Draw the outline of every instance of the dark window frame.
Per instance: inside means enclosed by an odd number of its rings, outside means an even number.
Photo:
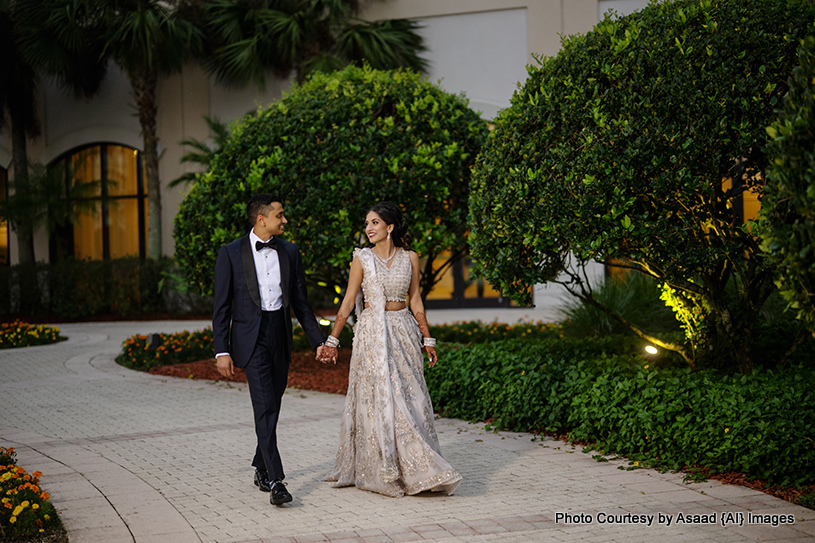
[[[110,201],[137,199],[138,234],[139,258],[146,259],[147,237],[147,220],[145,216],[145,206],[147,202],[146,181],[144,177],[144,170],[142,152],[135,148],[121,143],[105,141],[91,143],[73,148],[59,156],[51,163],[51,167],[64,167],[65,194],[68,194],[74,177],[72,169],[72,157],[89,149],[98,148],[100,163],[100,195],[94,199],[100,201],[100,216],[102,232],[102,260],[110,260],[110,228],[108,223],[110,215]],[[108,156],[107,149],[112,146],[119,147],[136,152],[136,173],[137,179],[142,181],[136,183],[136,194],[110,196],[108,190]],[[51,262],[66,257],[71,257],[75,256],[74,235],[74,225],[66,224],[49,238],[49,250]]]

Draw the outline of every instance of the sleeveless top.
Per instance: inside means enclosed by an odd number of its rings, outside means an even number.
[[[373,255],[379,281],[383,288],[386,301],[405,302],[410,284],[412,268],[408,252],[399,248],[395,248],[396,253],[390,263],[390,267],[386,266],[374,253]]]

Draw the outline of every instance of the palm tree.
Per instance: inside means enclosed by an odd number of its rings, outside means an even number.
[[[205,115],[204,118],[210,130],[210,135],[209,142],[203,141],[193,138],[182,140],[181,144],[190,148],[181,158],[181,163],[195,164],[203,167],[204,171],[209,168],[215,156],[222,151],[229,139],[229,126],[223,122],[217,117],[210,117]],[[199,174],[196,172],[187,172],[169,183],[167,187],[175,187],[182,184],[194,182]]]
[[[179,16],[177,9],[180,4],[174,0],[86,0],[91,5],[97,6],[102,17],[104,52],[118,64],[129,78],[143,139],[143,157],[148,199],[148,258],[158,259],[162,253],[162,221],[161,186],[158,168],[158,140],[156,128],[157,109],[156,92],[158,79],[162,75],[180,71],[190,54],[196,52],[203,40],[203,34],[192,22]]]
[[[63,85],[72,89],[77,94],[93,95],[98,86],[105,68],[97,62],[98,53],[88,48],[81,26],[89,21],[77,0],[64,1],[61,10],[55,8],[55,2],[44,2],[37,0],[0,0],[0,129],[8,114],[12,143],[13,180],[10,186],[16,191],[9,199],[2,214],[9,222],[17,235],[19,250],[19,262],[34,263],[33,234],[39,223],[39,215],[47,206],[46,202],[30,198],[44,178],[41,171],[31,178],[26,138],[38,136],[40,128],[36,104],[37,87],[39,82],[38,71],[42,70],[55,76]],[[51,16],[60,19],[55,25],[44,24]],[[28,203],[22,207],[9,205],[15,201],[19,204]],[[50,26],[59,30],[52,33],[46,31]]]
[[[39,133],[39,121],[37,117],[35,96],[37,87],[37,79],[36,70],[25,57],[20,46],[21,23],[16,3],[9,0],[0,0],[0,129],[4,128],[6,118],[8,114],[12,147],[12,168],[15,185],[24,187],[28,185],[28,166],[27,137],[36,137]],[[19,222],[4,214],[17,235],[20,262],[34,263],[33,227],[25,221]]]
[[[266,71],[270,69],[284,77],[293,70],[297,80],[301,82],[314,70],[333,71],[351,63],[366,62],[378,70],[405,67],[424,72],[427,62],[418,55],[425,50],[415,22],[402,19],[377,22],[366,22],[355,18],[359,11],[359,2],[355,0],[200,0],[187,4],[207,36],[207,49],[204,61],[206,68],[222,83],[242,85],[252,82],[264,85]]]

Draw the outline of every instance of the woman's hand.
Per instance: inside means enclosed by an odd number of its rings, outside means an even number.
[[[432,367],[437,363],[438,359],[435,347],[426,346],[422,349],[427,352],[429,360],[429,366]]]
[[[338,348],[327,345],[323,345],[317,354],[316,359],[323,363],[326,363],[330,361],[336,364],[338,357]]]

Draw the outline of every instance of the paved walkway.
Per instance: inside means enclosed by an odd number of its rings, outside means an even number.
[[[50,493],[73,543],[260,543],[436,541],[446,543],[573,541],[631,542],[659,540],[664,542],[815,541],[815,512],[742,487],[708,483],[685,485],[680,474],[662,474],[649,470],[624,471],[625,461],[597,462],[581,450],[551,439],[532,441],[529,434],[485,432],[484,425],[440,418],[436,423],[444,455],[461,473],[465,479],[454,496],[424,495],[394,499],[350,488],[333,489],[321,480],[333,466],[343,402],[342,396],[289,389],[284,400],[279,433],[293,503],[277,509],[253,485],[249,460],[255,445],[248,392],[244,386],[160,377],[124,369],[113,362],[124,340],[134,334],[202,329],[206,321],[69,324],[59,326],[69,341],[55,345],[0,351],[0,445],[16,447],[20,464],[29,471],[42,470],[41,485]],[[451,313],[430,312],[431,320],[464,320]],[[759,524],[751,515],[779,525]]]

